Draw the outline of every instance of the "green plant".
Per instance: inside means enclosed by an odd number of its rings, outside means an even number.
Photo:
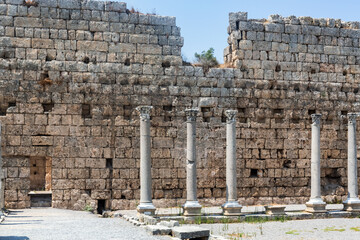
[[[228,231],[229,227],[229,224],[227,223],[225,223],[222,228],[222,231],[225,231],[223,232]]]
[[[340,228],[338,229],[334,227],[326,227],[324,230],[325,232],[334,231],[342,232],[346,230],[344,228]]]
[[[202,219],[201,216],[199,216],[195,218],[195,224],[201,224],[202,223]]]
[[[285,234],[299,235],[300,234],[296,231],[298,230],[293,230],[285,232]]]
[[[94,210],[94,209],[91,205],[87,204],[86,204],[83,210],[86,211],[93,212]]]
[[[206,224],[213,224],[215,222],[213,218],[206,218],[205,221]]]
[[[360,231],[360,227],[351,227],[350,230],[357,231],[357,232]]]
[[[196,62],[201,65],[204,69],[206,71],[210,70],[209,69],[209,68],[214,67],[218,65],[218,62],[215,56],[214,55],[214,48],[210,48],[210,49],[206,51],[202,51],[200,54],[196,53],[195,54]]]
[[[179,220],[179,224],[181,225],[186,224],[186,222],[183,218]]]
[[[221,217],[221,222],[225,224],[229,223],[230,221],[230,219],[226,217],[222,218]]]

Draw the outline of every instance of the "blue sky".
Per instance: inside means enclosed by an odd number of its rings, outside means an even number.
[[[248,18],[267,18],[272,14],[279,14],[283,16],[288,16],[292,15],[299,16],[310,16],[316,18],[339,18],[345,21],[360,21],[360,0],[346,0],[342,1],[336,0],[249,0],[224,0],[222,1],[216,0],[129,0],[125,1],[129,9],[133,7],[144,13],[154,13],[164,16],[175,16],[176,20],[177,26],[181,27],[181,34],[184,38],[184,46],[182,49],[182,53],[188,61],[194,60],[194,53],[209,49],[212,46],[215,50],[215,55],[220,62],[223,62],[223,50],[227,45],[227,39],[228,13],[242,11],[248,12]]]

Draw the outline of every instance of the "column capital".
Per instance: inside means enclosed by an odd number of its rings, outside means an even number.
[[[348,121],[350,124],[355,123],[356,123],[356,118],[360,115],[357,113],[348,113],[347,116],[348,117]]]
[[[320,125],[320,121],[322,114],[311,114],[312,119],[312,123],[316,125]]]
[[[140,113],[139,115],[141,120],[144,121],[149,120],[150,118],[150,112],[153,107],[151,106],[139,106],[135,109]]]
[[[196,118],[198,114],[199,110],[198,108],[193,108],[191,109],[187,109],[186,108],[185,113],[187,117],[187,121],[192,122],[192,121],[196,121]]]
[[[226,109],[225,114],[227,118],[227,122],[234,122],[236,118],[236,116],[238,111],[236,110],[227,110]]]

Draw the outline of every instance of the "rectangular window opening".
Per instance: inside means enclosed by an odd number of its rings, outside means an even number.
[[[113,167],[113,159],[111,158],[107,158],[106,161],[106,168],[108,168],[112,169]]]
[[[83,118],[92,118],[91,113],[91,108],[90,104],[82,104],[82,111],[81,113]]]
[[[250,177],[258,177],[258,169],[251,169],[250,173]]]

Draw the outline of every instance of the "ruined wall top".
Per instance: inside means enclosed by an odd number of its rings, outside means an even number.
[[[360,22],[356,21],[349,21],[347,22],[340,19],[326,18],[314,18],[307,16],[296,17],[296,16],[283,17],[283,16],[277,14],[271,15],[266,19],[248,19],[248,12],[229,12],[230,31],[237,30],[237,24],[243,25],[245,23],[239,23],[242,21],[248,21],[254,23],[262,24],[277,23],[282,24],[303,25],[316,26],[333,28],[356,29],[360,29]]]
[[[225,63],[230,64],[237,69],[241,69],[247,79],[272,80],[310,81],[315,82],[321,81],[328,82],[353,82],[359,79],[360,67],[360,47],[359,43],[360,35],[360,22],[345,22],[338,19],[323,18],[317,19],[309,17],[282,17],[278,15],[272,15],[267,19],[248,19],[246,12],[229,13],[228,41],[229,45],[224,51],[224,57]]]

